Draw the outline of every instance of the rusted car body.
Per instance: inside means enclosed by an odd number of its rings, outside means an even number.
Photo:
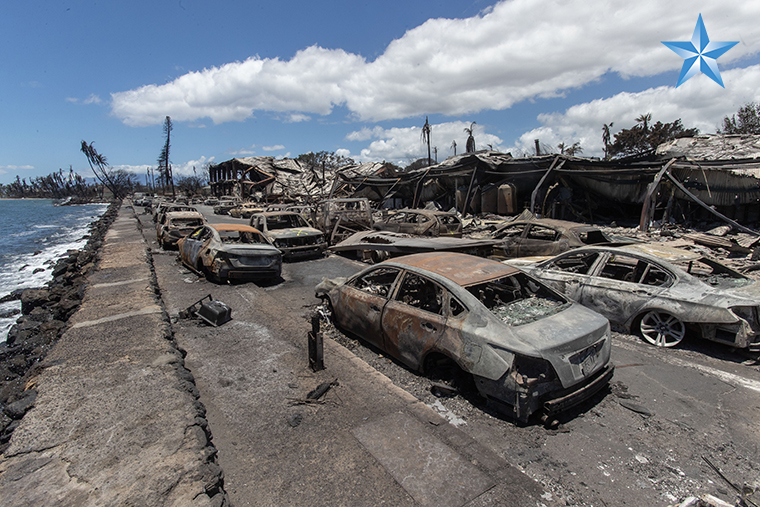
[[[543,261],[515,259],[504,263],[519,267],[563,293],[568,297],[606,316],[610,321],[642,336],[648,342],[659,347],[672,347],[681,342],[689,330],[706,339],[727,344],[739,348],[760,349],[760,284],[719,262],[696,253],[652,244],[643,244],[624,247],[583,247]]]
[[[329,244],[336,244],[357,231],[368,230],[372,228],[372,211],[368,198],[343,198],[341,199],[330,199],[320,202],[313,211],[312,220],[313,226],[325,233]]]
[[[248,219],[255,213],[259,213],[264,210],[259,203],[243,203],[230,209],[228,213],[231,217],[235,218],[239,218]]]
[[[257,230],[247,225],[237,224],[206,224],[178,241],[179,256],[183,264],[213,281],[236,281],[266,278],[279,278],[281,274],[282,253],[275,247]]]
[[[322,255],[327,247],[324,234],[317,229],[310,227],[304,218],[299,213],[283,211],[265,212],[252,215],[250,219],[250,225],[259,230],[278,248],[283,252],[283,256],[287,259]]]
[[[402,209],[390,212],[374,222],[373,229],[378,230],[396,232],[422,236],[441,236],[462,237],[462,222],[456,213],[421,209]]]
[[[172,212],[197,212],[197,208],[185,204],[169,203],[162,203],[157,210],[154,220],[157,224],[161,225],[164,223],[166,214]]]
[[[317,295],[329,298],[336,324],[388,353],[411,368],[424,372],[441,360],[452,360],[465,372],[471,374],[479,391],[501,412],[522,421],[539,411],[549,416],[585,400],[608,384],[614,369],[610,362],[610,329],[605,318],[569,300],[522,272],[492,260],[455,253],[413,254],[372,266],[345,281],[325,281],[317,287]]]
[[[160,245],[165,249],[175,247],[180,239],[193,231],[206,222],[202,214],[198,212],[185,212],[169,212],[165,214],[163,222],[157,226],[157,239]]]
[[[542,255],[556,255],[575,248],[588,245],[613,243],[613,240],[597,227],[566,221],[550,219],[532,219],[510,222],[496,229],[492,234],[492,238],[501,242],[494,247],[493,257],[504,259]]]
[[[372,252],[369,258],[376,262],[387,259],[395,255],[406,255],[417,253],[444,251],[465,253],[482,257],[487,257],[492,251],[495,241],[484,239],[472,239],[452,237],[423,237],[386,231],[362,231],[353,234],[337,244],[328,248],[332,251],[339,252],[355,251],[360,252]]]
[[[221,197],[218,202],[213,208],[213,213],[219,215],[228,215],[231,209],[232,209],[242,203],[239,198]]]

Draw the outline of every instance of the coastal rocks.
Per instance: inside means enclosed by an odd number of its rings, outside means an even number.
[[[117,202],[111,204],[106,212],[90,226],[89,238],[83,250],[71,250],[53,265],[52,280],[44,287],[16,290],[0,298],[0,303],[21,300],[21,315],[10,329],[5,343],[0,343],[0,454],[7,446],[10,435],[24,413],[33,405],[36,391],[25,388],[36,364],[39,364],[64,331],[68,319],[78,308],[84,293],[86,276],[95,266],[99,247],[105,234],[117,215],[121,203]]]

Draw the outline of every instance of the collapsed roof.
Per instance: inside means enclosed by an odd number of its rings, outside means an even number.
[[[335,189],[334,184],[337,180],[337,172],[347,178],[359,178],[381,174],[392,174],[391,165],[374,162],[344,166],[336,169],[311,166],[294,159],[277,159],[267,156],[236,158],[209,167],[209,179],[212,192],[216,195],[233,195],[245,199],[259,192],[264,200],[292,201],[313,201],[322,199],[335,192],[340,193],[340,189]]]

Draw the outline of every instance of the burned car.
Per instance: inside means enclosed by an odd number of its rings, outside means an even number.
[[[374,222],[373,227],[376,230],[404,233],[422,236],[445,236],[462,237],[462,222],[455,212],[436,211],[421,209],[404,209],[392,211],[384,215],[381,219]]]
[[[330,199],[320,202],[313,211],[311,221],[315,228],[319,229],[325,233],[329,244],[334,245],[356,232],[371,229],[373,223],[372,212],[368,198],[341,198],[339,199]]]
[[[225,215],[229,214],[229,211],[241,203],[240,199],[231,197],[221,197],[218,202],[213,208],[213,213],[219,215]]]
[[[494,247],[493,257],[505,259],[542,255],[556,255],[581,246],[613,243],[613,239],[609,237],[597,227],[568,221],[549,219],[532,219],[510,222],[496,229],[492,234],[492,238],[501,242]]]
[[[164,223],[165,219],[165,215],[170,212],[198,212],[197,208],[183,204],[169,203],[162,203],[157,209],[154,219],[155,222],[160,225]]]
[[[740,273],[714,260],[696,253],[653,244],[641,244],[624,247],[583,247],[543,261],[515,259],[504,263],[518,266],[576,301],[604,315],[612,322],[640,335],[648,343],[661,347],[673,347],[681,342],[689,330],[703,338],[739,348],[760,349],[760,284]]]
[[[264,278],[280,278],[283,255],[257,230],[247,225],[235,224],[206,224],[178,241],[179,256],[182,263],[191,269],[213,281],[234,281]]]
[[[278,248],[282,251],[285,258],[289,258],[322,255],[327,246],[322,232],[309,226],[305,219],[300,214],[293,212],[279,211],[277,212],[267,212],[254,214],[250,220],[250,225],[259,230]]]
[[[169,212],[165,214],[163,222],[157,226],[157,242],[165,249],[176,246],[178,241],[183,237],[192,232],[198,227],[204,224],[205,220],[202,214],[198,212],[187,211],[183,212]]]
[[[328,297],[336,325],[386,352],[414,370],[426,372],[442,361],[452,361],[465,373],[471,375],[478,390],[498,411],[524,422],[534,413],[542,413],[548,417],[588,398],[608,384],[614,369],[610,362],[610,329],[607,319],[561,295],[523,272],[492,260],[456,253],[427,253],[402,257],[369,267],[347,280],[326,280],[317,287],[317,296]]]
[[[258,213],[264,211],[260,204],[251,202],[242,203],[234,207],[228,211],[229,215],[234,218],[238,218],[249,219],[253,214]]]

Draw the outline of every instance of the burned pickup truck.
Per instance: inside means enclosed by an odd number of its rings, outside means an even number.
[[[347,280],[326,280],[317,286],[317,296],[328,298],[336,326],[383,350],[414,370],[426,372],[441,362],[450,361],[473,379],[478,390],[498,411],[526,422],[533,413],[541,413],[548,417],[586,400],[608,384],[614,368],[610,363],[610,328],[607,319],[561,295],[525,273],[492,260],[456,253],[413,254],[371,266]]]

